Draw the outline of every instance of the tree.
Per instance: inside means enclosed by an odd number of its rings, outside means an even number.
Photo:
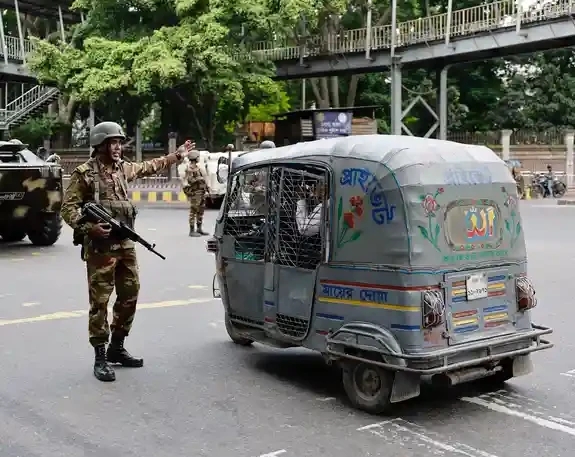
[[[264,34],[269,32],[277,22],[264,0],[213,3],[186,1],[166,2],[161,0],[118,1],[102,0],[94,2],[79,0],[73,6],[88,9],[86,24],[78,27],[73,43],[57,45],[34,39],[35,51],[29,60],[29,65],[43,83],[55,84],[73,99],[83,103],[95,103],[120,98],[119,105],[130,105],[122,116],[125,120],[137,112],[139,118],[144,118],[155,101],[161,104],[163,118],[171,118],[167,128],[183,131],[196,131],[207,147],[212,148],[219,132],[231,123],[243,120],[251,104],[262,104],[266,99],[277,100],[281,98],[281,86],[273,80],[273,64],[256,62],[242,55],[237,45],[240,41],[236,23],[245,24],[250,30]]]

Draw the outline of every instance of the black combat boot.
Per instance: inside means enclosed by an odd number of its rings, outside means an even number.
[[[103,382],[109,382],[116,380],[115,373],[111,366],[107,363],[106,358],[106,348],[104,344],[94,347],[95,353],[95,359],[93,372],[95,377],[99,380]]]
[[[208,233],[203,231],[202,229],[202,225],[200,224],[198,224],[197,227],[197,233],[200,235],[205,236],[209,235]]]
[[[194,230],[194,226],[190,226],[190,230],[189,235],[191,237],[197,237],[201,235]]]
[[[143,359],[133,357],[124,347],[124,337],[119,335],[112,334],[111,344],[109,345],[107,353],[107,362],[112,363],[120,364],[125,367],[130,367],[134,368],[143,366]]]

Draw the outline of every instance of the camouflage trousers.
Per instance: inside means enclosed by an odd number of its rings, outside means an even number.
[[[192,229],[197,222],[197,227],[202,226],[206,200],[205,197],[205,193],[206,192],[202,191],[191,194],[188,194],[188,200],[190,204],[189,219],[189,225]]]
[[[135,314],[140,285],[139,280],[139,273],[135,248],[130,248],[96,252],[91,248],[87,248],[85,256],[89,289],[89,300],[90,304],[89,319],[89,341],[94,346],[108,343],[111,328],[112,332],[127,336],[132,326]],[[117,298],[113,306],[113,319],[110,327],[108,321],[108,302],[115,287]]]

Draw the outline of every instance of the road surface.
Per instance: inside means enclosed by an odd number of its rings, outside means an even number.
[[[221,304],[212,298],[213,258],[205,250],[205,238],[187,237],[187,212],[175,209],[142,209],[137,224],[142,235],[158,242],[158,249],[169,258],[164,262],[143,249],[139,250],[142,285],[139,311],[127,347],[133,354],[145,357],[144,369],[117,369],[116,383],[99,383],[92,375],[93,354],[87,338],[87,293],[83,263],[67,229],[57,245],[40,250],[25,243],[0,246],[0,364],[0,456],[13,457],[251,457],[270,456],[293,457],[427,456],[466,457],[573,457],[575,450],[575,279],[574,208],[525,201],[522,206],[530,262],[529,273],[536,286],[540,305],[534,312],[536,322],[554,327],[555,349],[534,355],[535,373],[512,380],[502,391],[488,392],[476,384],[441,394],[427,387],[420,398],[399,405],[390,417],[374,417],[352,409],[347,403],[336,371],[324,365],[319,355],[303,350],[275,350],[257,344],[250,348],[236,347],[226,337]],[[205,224],[212,229],[216,213],[208,213]]]

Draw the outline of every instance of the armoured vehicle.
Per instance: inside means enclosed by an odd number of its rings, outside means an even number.
[[[12,242],[21,241],[27,236],[34,245],[43,246],[53,245],[60,237],[62,226],[60,212],[63,196],[62,167],[56,162],[48,162],[41,159],[28,149],[26,145],[16,140],[10,141],[0,141],[0,236],[4,242]]]

